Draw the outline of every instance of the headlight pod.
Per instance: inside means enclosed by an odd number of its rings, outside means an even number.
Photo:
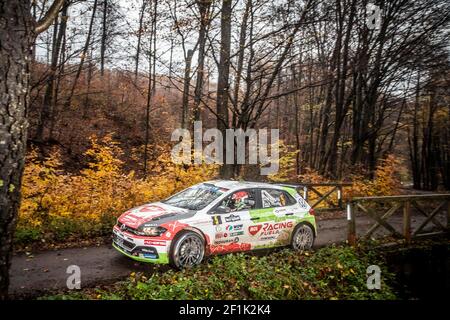
[[[166,233],[167,229],[163,227],[157,226],[150,226],[148,227],[146,226],[142,228],[142,232],[141,233],[146,236],[161,236],[165,231]]]

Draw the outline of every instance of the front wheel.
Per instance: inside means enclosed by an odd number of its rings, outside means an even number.
[[[170,257],[170,260],[173,267],[180,269],[188,267],[192,267],[196,265],[200,264],[204,256],[205,250],[204,240],[201,236],[194,232],[190,231],[186,231],[181,234],[177,237],[172,246]]]
[[[311,249],[313,245],[314,241],[314,233],[313,228],[306,224],[299,224],[295,229],[292,235],[291,246],[294,250],[301,250],[299,251],[307,250]]]

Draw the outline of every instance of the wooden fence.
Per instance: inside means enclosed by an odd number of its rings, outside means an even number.
[[[349,201],[347,205],[348,235],[348,242],[353,245],[356,243],[357,237],[356,223],[357,215],[360,211],[371,218],[376,222],[365,232],[364,238],[370,238],[375,231],[380,227],[385,228],[393,236],[400,239],[405,239],[408,243],[414,238],[425,235],[438,234],[444,233],[450,231],[450,194],[429,194],[425,195],[412,195],[390,196],[354,198]],[[398,231],[386,220],[399,210],[402,210],[403,216],[402,232]],[[412,233],[411,228],[411,209],[413,208],[426,218]],[[432,222],[440,231],[431,233],[423,233],[423,229]],[[446,225],[444,225],[435,217],[441,211],[446,211]],[[378,212],[369,205],[384,204],[383,212]],[[428,209],[424,208],[424,204]]]

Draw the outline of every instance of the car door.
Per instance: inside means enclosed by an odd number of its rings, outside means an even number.
[[[248,230],[249,226],[253,224],[249,212],[257,207],[257,191],[254,189],[242,189],[234,192],[225,198],[212,209],[209,213],[211,217],[211,229],[210,250],[211,254],[251,250],[251,237]]]
[[[261,188],[257,194],[259,198],[260,208],[250,211],[251,220],[253,224],[249,228],[249,232],[251,236],[251,243],[254,248],[266,248],[286,245],[289,243],[290,235],[295,225],[296,200],[285,191],[280,189],[270,188]]]

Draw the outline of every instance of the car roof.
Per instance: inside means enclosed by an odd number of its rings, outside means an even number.
[[[205,183],[212,184],[217,187],[229,189],[231,191],[240,189],[245,188],[279,188],[282,186],[278,185],[269,183],[259,182],[244,181],[226,180],[213,180],[204,182]]]

